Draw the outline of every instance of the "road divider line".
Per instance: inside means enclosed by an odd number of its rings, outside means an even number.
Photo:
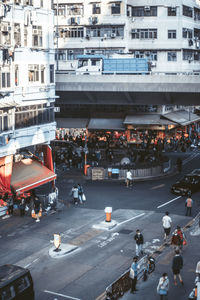
[[[151,188],[152,190],[161,188],[165,186],[165,184],[161,184],[157,186],[155,186]]]
[[[133,220],[144,215],[145,215],[145,213],[141,213],[141,214],[133,217],[129,219],[117,224],[117,226],[121,225],[128,222]]]
[[[82,299],[77,298],[62,294],[53,292],[52,291],[44,290],[45,293],[51,294],[57,296],[58,296],[69,299],[76,300],[80,300]]]
[[[179,196],[175,198],[157,207],[158,208],[160,208],[172,202],[177,200],[178,199],[182,197],[183,196]]]

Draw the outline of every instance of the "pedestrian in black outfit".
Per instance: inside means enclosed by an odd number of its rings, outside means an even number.
[[[26,199],[22,198],[19,206],[20,210],[20,215],[22,218],[25,214],[25,200]]]
[[[136,256],[139,257],[140,253],[143,254],[143,247],[144,239],[142,233],[141,235],[139,228],[138,230],[137,228],[136,233],[134,237],[135,242],[136,240]]]
[[[177,250],[175,251],[175,255],[172,262],[172,269],[174,277],[174,285],[177,285],[177,283],[176,279],[177,275],[178,275],[180,282],[182,285],[184,284],[182,278],[180,274],[180,270],[182,269],[183,265],[183,259],[181,255],[180,256],[180,252],[181,251]]]

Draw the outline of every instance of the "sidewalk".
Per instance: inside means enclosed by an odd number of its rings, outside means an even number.
[[[158,300],[160,299],[156,289],[159,279],[165,271],[167,273],[170,281],[170,285],[168,297],[168,300],[186,300],[194,287],[195,273],[197,263],[200,259],[199,254],[199,243],[200,229],[197,223],[195,227],[194,225],[190,228],[185,228],[185,232],[188,244],[184,248],[181,254],[184,262],[183,269],[182,268],[181,273],[184,283],[184,287],[180,283],[178,278],[177,280],[178,284],[176,287],[174,284],[173,276],[171,267],[174,254],[174,250],[169,246],[164,248],[163,253],[157,256],[156,261],[156,268],[154,272],[148,276],[148,280],[145,282],[141,280],[137,283],[137,287],[138,291],[134,294],[131,294],[129,290],[121,299],[124,300],[134,300],[132,299],[141,300]]]

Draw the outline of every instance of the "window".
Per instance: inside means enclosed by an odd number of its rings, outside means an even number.
[[[157,61],[157,51],[145,51],[141,50],[133,51],[135,50],[131,50],[128,52],[132,53],[135,58],[147,58],[151,61]]]
[[[82,49],[71,49],[67,50],[67,60],[73,60],[77,59],[77,56],[80,55],[84,54],[84,50]]]
[[[2,71],[0,74],[1,75],[0,78],[1,79],[0,82],[0,88],[10,88],[11,86],[10,76],[10,72]]]
[[[54,83],[54,65],[50,65],[50,83]]]
[[[19,84],[19,69],[18,65],[15,65],[15,86],[18,86]]]
[[[121,12],[121,7],[120,3],[112,3],[111,8],[111,14],[120,14]]]
[[[65,50],[58,50],[58,51],[55,55],[55,60],[60,60],[65,61],[66,59],[66,54]]]
[[[27,47],[27,42],[28,32],[26,26],[24,26],[24,47]]]
[[[43,45],[42,29],[42,26],[33,26],[32,31],[32,46],[35,47],[42,47]]]
[[[132,7],[132,16],[138,17],[145,16],[157,16],[157,7],[155,6],[143,6],[139,7]]]
[[[84,32],[83,27],[75,27],[73,28],[68,28],[64,29],[66,28],[59,29],[59,36],[63,38],[80,38],[84,37]]]
[[[131,33],[132,39],[157,39],[157,29],[132,29]]]
[[[194,8],[194,20],[197,21],[195,20],[200,20],[200,9],[196,8],[195,6]]]
[[[177,53],[175,51],[172,51],[168,52],[168,61],[177,61]]]
[[[67,5],[67,14],[70,15],[83,15],[83,5],[79,4],[75,5]]]
[[[193,12],[192,8],[187,6],[183,5],[183,15],[189,17],[193,18],[191,17],[193,17]]]
[[[45,66],[43,65],[41,65],[41,83],[45,83]]]
[[[15,22],[14,27],[14,35],[15,45],[20,46],[21,46],[21,35],[20,24],[16,24]]]
[[[110,38],[114,35],[113,34],[117,37],[124,37],[124,26],[111,26],[107,27],[93,26],[92,27],[88,27],[86,30],[86,36],[95,37]]]
[[[28,106],[20,107],[16,107],[15,118],[15,128],[18,129],[47,123],[54,122],[54,103],[50,103],[50,106],[47,106],[47,104],[41,104]],[[21,284],[23,285],[18,286],[19,289],[23,288],[24,284],[29,284],[28,280],[25,282]]]
[[[193,34],[192,29],[183,28],[182,30],[182,34],[183,38],[190,38],[190,40],[193,36]]]
[[[176,14],[176,7],[168,7],[168,16],[176,16],[177,12]]]
[[[57,15],[60,16],[65,16],[66,14],[66,6],[62,4],[59,4],[57,8],[57,5],[54,5],[54,15],[57,16]],[[58,9],[58,14],[57,12]]]
[[[176,39],[176,30],[168,30],[168,39]]]
[[[196,28],[194,28],[194,38],[198,40],[200,40],[200,29]]]
[[[28,65],[28,78],[29,82],[39,82],[39,65]]]
[[[101,8],[99,4],[93,4],[92,9],[92,14],[101,14]]]

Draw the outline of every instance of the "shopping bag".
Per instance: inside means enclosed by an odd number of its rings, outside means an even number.
[[[86,201],[86,197],[84,193],[82,195],[82,201]]]
[[[187,240],[185,238],[183,241],[183,245],[187,245]]]
[[[135,275],[135,273],[133,269],[131,267],[130,270],[129,277],[132,279],[134,279]]]
[[[34,208],[31,213],[32,218],[36,218],[35,212]]]

